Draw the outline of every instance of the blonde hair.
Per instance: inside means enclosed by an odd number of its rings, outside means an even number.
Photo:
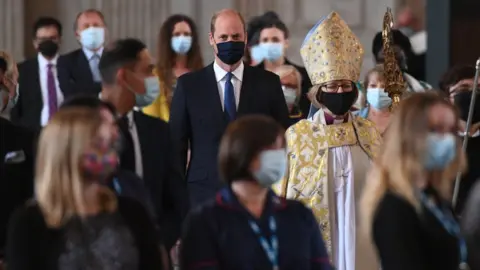
[[[291,65],[283,65],[276,68],[274,73],[278,75],[281,79],[284,77],[291,75],[293,73],[296,78],[298,84],[297,85],[296,91],[297,97],[297,102],[301,95],[302,83],[302,79],[301,75],[295,67]]]
[[[86,209],[85,189],[90,183],[82,175],[80,166],[85,149],[89,147],[101,123],[101,119],[97,110],[82,108],[64,108],[56,114],[42,131],[39,141],[36,164],[35,185],[36,200],[45,218],[47,225],[54,228],[62,227],[72,216],[79,215]],[[101,211],[114,211],[116,207],[116,196],[106,187],[101,187],[98,195]]]
[[[442,171],[438,172],[440,177],[433,183],[427,183],[425,179],[426,172],[423,166],[423,155],[425,148],[425,138],[429,130],[429,111],[433,106],[441,104],[451,109],[458,118],[458,114],[456,110],[450,103],[434,93],[417,93],[402,101],[400,106],[393,116],[382,147],[367,176],[367,180],[360,203],[362,230],[370,237],[373,222],[376,210],[385,193],[389,191],[404,199],[418,210],[420,205],[415,192],[417,186],[424,186],[428,184],[435,188],[443,200],[451,197],[452,181],[459,170],[465,171],[465,156],[461,149],[461,142],[457,142],[456,158]]]
[[[5,51],[0,51],[0,58],[2,58],[6,61],[7,65],[7,69],[4,75],[9,79],[11,80],[15,80],[14,81],[15,84],[18,76],[18,74],[17,65],[13,58],[13,56],[7,52]]]

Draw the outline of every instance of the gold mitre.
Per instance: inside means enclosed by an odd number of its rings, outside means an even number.
[[[334,80],[343,80],[358,81],[360,74],[363,60],[364,50],[359,40],[338,13],[332,11],[329,15],[321,19],[308,33],[301,47],[300,53],[302,57],[307,72],[313,85],[319,85]]]

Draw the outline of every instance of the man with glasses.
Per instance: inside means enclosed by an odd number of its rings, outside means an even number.
[[[19,85],[19,95],[17,103],[11,113],[11,118],[13,122],[27,127],[36,130],[46,125],[49,120],[58,109],[64,98],[72,94],[67,77],[63,69],[59,68],[57,64],[59,47],[61,43],[62,30],[62,26],[57,19],[49,17],[41,17],[35,22],[33,32],[33,44],[38,53],[35,57],[28,59],[21,63],[18,66],[19,75],[18,81]]]
[[[280,193],[290,199],[296,199],[311,207],[316,217],[331,255],[333,265],[340,270],[369,269],[378,269],[379,267],[373,246],[367,241],[361,241],[356,232],[358,218],[355,211],[365,178],[367,168],[381,141],[381,136],[371,121],[355,117],[349,111],[356,100],[359,92],[355,83],[359,78],[364,52],[359,40],[352,32],[336,12],[332,12],[312,29],[305,39],[301,48],[301,54],[306,69],[313,85],[309,95],[312,102],[319,110],[306,120],[302,120],[289,128],[286,133],[288,147],[289,169],[284,181],[277,186]]]

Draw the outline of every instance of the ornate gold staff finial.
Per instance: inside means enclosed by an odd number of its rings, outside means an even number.
[[[384,73],[385,83],[385,90],[389,95],[392,99],[391,111],[392,110],[399,105],[402,94],[406,90],[406,86],[403,75],[395,57],[395,52],[394,47],[393,36],[391,32],[391,28],[393,27],[393,16],[390,8],[388,8],[384,16],[382,36],[383,40],[384,60]]]

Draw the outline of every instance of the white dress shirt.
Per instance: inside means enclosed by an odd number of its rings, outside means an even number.
[[[104,48],[102,47],[96,51],[94,52],[89,50],[85,48],[82,48],[83,51],[86,57],[91,71],[93,76],[94,82],[95,80],[95,73],[99,73],[98,74],[99,77],[100,75],[99,67],[98,67],[100,60],[100,56],[101,58]],[[94,55],[98,55],[98,59],[93,59]],[[92,69],[96,68],[96,71]]]
[[[135,160],[135,172],[139,177],[143,179],[143,166],[141,148],[138,134],[136,126],[134,119],[133,111],[130,111],[127,115],[129,126],[128,126],[132,139],[134,148]]]
[[[226,77],[228,72],[223,69],[215,62],[213,66],[216,79],[217,82],[222,109],[224,109],[225,86],[226,81]],[[242,61],[239,66],[235,70],[231,72],[233,76],[232,77],[231,81],[234,87],[235,100],[237,109],[239,104],[240,98],[240,92],[242,84],[244,69],[244,65]]]
[[[47,79],[48,65],[53,63],[52,71],[54,76],[57,98],[57,106],[60,106],[64,99],[63,92],[61,91],[58,79],[57,65],[58,55],[51,60],[47,60],[43,55],[39,54],[38,55],[39,70],[40,86],[42,95],[43,107],[41,113],[41,126],[45,126],[49,120],[50,117],[49,112],[48,92]]]

